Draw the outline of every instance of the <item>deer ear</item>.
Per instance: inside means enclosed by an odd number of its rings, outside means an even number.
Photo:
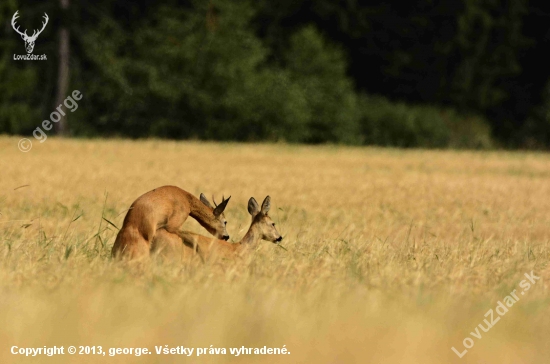
[[[252,197],[249,199],[248,206],[248,211],[250,215],[254,216],[260,212],[260,208],[256,200]]]
[[[200,201],[205,205],[210,208],[214,209],[206,197],[202,192],[200,195]]]
[[[267,215],[270,209],[270,196],[266,196],[262,204],[261,212],[265,215]]]
[[[219,216],[222,214],[225,209],[227,204],[229,201],[231,197],[231,196],[221,202],[213,211],[214,216],[218,217]]]

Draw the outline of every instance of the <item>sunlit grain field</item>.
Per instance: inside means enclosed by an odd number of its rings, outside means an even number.
[[[17,149],[18,138],[0,137],[0,362],[213,363],[237,362],[248,363],[542,363],[550,361],[550,315],[548,294],[550,222],[550,156],[545,154],[492,152],[416,151],[364,148],[251,145],[155,141],[124,141],[48,140],[24,154]],[[110,260],[110,252],[117,230],[107,220],[120,228],[127,208],[141,194],[161,185],[176,185],[196,195],[233,196],[226,211],[229,234],[237,242],[249,226],[246,203],[252,195],[260,202],[268,193],[272,199],[271,215],[283,237],[282,247],[264,241],[248,256],[233,262],[159,262],[129,267]],[[149,348],[153,355],[68,355],[66,349],[70,345],[108,348]],[[488,311],[495,308],[515,289],[519,299],[508,310],[487,333],[479,329]],[[156,355],[154,346],[227,349],[227,355],[204,354],[200,356]],[[65,347],[65,355],[28,358],[10,353],[12,347]],[[287,348],[289,355],[231,355],[229,348]],[[521,296],[520,283],[531,270],[540,278]],[[191,217],[185,228],[208,235]],[[470,347],[461,359],[450,348],[464,352],[464,338]]]

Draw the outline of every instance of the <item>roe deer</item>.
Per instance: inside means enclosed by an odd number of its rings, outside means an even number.
[[[131,206],[125,217],[122,227],[119,231],[112,249],[112,256],[118,258],[125,258],[134,259],[149,256],[152,242],[159,229],[182,237],[181,227],[189,215],[193,217],[209,232],[217,237],[226,240],[230,239],[226,229],[226,221],[223,212],[230,198],[224,200],[213,208],[202,192],[199,199],[182,189],[175,186],[162,186],[146,193],[139,197]]]
[[[200,255],[202,259],[214,255],[218,255],[222,257],[233,257],[242,251],[257,244],[261,239],[277,243],[283,239],[275,227],[275,224],[268,215],[270,208],[270,198],[268,195],[262,203],[261,210],[255,199],[251,197],[248,203],[248,211],[252,217],[252,222],[245,236],[237,243],[230,243],[225,241],[207,237],[194,233],[185,231],[177,235],[171,233],[163,229],[158,230],[153,242],[151,252],[156,253],[165,258],[172,258],[176,255],[181,255],[187,257],[194,254],[195,250]]]

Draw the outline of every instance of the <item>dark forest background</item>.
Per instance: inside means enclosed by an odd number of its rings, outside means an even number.
[[[374,2],[351,0],[162,1],[84,0],[36,1],[0,0],[0,133],[31,134],[75,88],[84,94],[78,109],[56,125],[56,133],[74,136],[189,139],[359,144],[408,147],[509,148],[550,148],[550,2],[519,0],[426,0]],[[34,54],[47,54],[48,61],[16,61],[13,54],[25,54],[24,43],[11,27],[11,18],[17,9],[21,17],[17,21],[23,30],[40,28],[44,11],[51,18],[36,43]]]

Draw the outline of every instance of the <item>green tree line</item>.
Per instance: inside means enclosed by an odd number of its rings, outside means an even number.
[[[415,147],[487,148],[492,146],[546,148],[550,147],[550,75],[543,63],[550,58],[548,22],[550,6],[524,0],[419,0],[396,4],[350,0],[213,1],[166,2],[106,0],[92,1],[34,1],[4,0],[0,5],[0,133],[29,134],[54,110],[63,93],[78,89],[84,96],[77,111],[67,114],[67,133],[77,136],[109,136],[251,141],[283,141],[303,143],[333,143]],[[34,54],[47,54],[47,61],[14,61],[14,54],[26,54],[21,38],[10,26],[14,11],[19,10],[21,29],[38,29],[45,11],[51,20],[36,42]],[[63,34],[69,35],[69,50],[62,51]],[[69,73],[66,82],[62,76],[64,68]]]

